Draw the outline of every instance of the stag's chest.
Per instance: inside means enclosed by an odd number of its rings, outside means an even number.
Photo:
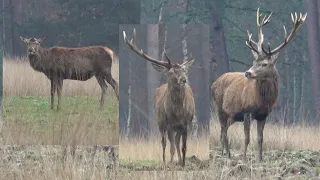
[[[175,123],[173,122],[185,121],[185,119],[190,119],[193,115],[194,113],[192,107],[191,109],[187,103],[183,101],[181,102],[169,105],[166,106],[165,111],[166,117],[170,122]]]

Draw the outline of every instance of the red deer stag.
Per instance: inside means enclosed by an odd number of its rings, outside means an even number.
[[[231,157],[228,143],[227,132],[228,128],[236,121],[244,121],[244,132],[245,136],[244,151],[244,161],[246,158],[247,147],[250,141],[250,123],[251,119],[257,120],[258,158],[257,156],[257,161],[261,163],[262,155],[263,131],[267,117],[277,102],[279,94],[279,85],[280,77],[276,67],[277,58],[281,49],[287,45],[289,41],[293,38],[300,26],[306,19],[307,14],[298,16],[295,12],[295,16],[291,14],[293,24],[293,28],[288,36],[284,25],[285,38],[283,43],[276,48],[271,50],[269,45],[268,50],[264,49],[263,42],[264,39],[262,31],[263,26],[267,24],[270,20],[272,13],[267,17],[266,15],[262,20],[258,7],[257,16],[258,42],[254,42],[252,39],[252,34],[248,33],[248,41],[246,41],[246,45],[250,48],[254,57],[253,66],[244,73],[238,72],[229,72],[222,75],[213,83],[211,87],[217,115],[219,119],[221,130],[220,138],[222,146],[222,154],[225,148],[228,158]]]
[[[112,86],[119,100],[118,92],[119,94],[118,84],[113,78],[111,73],[112,63],[118,61],[118,57],[113,51],[106,47],[100,46],[94,46],[78,48],[57,47],[45,48],[39,46],[46,37],[38,38],[25,38],[20,36],[21,40],[26,43],[28,57],[31,67],[36,71],[44,73],[51,82],[51,109],[53,109],[55,92],[57,92],[58,100],[57,110],[60,110],[61,93],[64,79],[69,79],[74,80],[85,81],[95,76],[100,86],[102,91],[100,103],[100,108],[102,109],[104,105],[104,97],[108,87],[105,80]]]
[[[124,40],[132,50],[145,59],[151,62],[154,69],[167,75],[167,83],[162,85],[156,89],[154,100],[154,105],[158,124],[162,139],[163,157],[163,161],[165,164],[166,132],[170,143],[171,163],[172,162],[176,146],[179,163],[183,166],[185,166],[185,159],[187,142],[187,133],[190,129],[190,126],[195,113],[195,104],[192,90],[187,82],[187,73],[195,59],[192,58],[181,64],[173,64],[167,55],[165,54],[167,62],[161,61],[153,58],[142,52],[144,51],[138,49],[136,45],[136,32],[134,28],[131,41],[128,40],[124,31],[123,32]],[[180,143],[180,139],[182,136],[182,158],[181,160]]]

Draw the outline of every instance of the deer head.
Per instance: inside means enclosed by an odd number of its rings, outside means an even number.
[[[263,26],[269,23],[271,18],[272,12],[267,16],[266,15],[261,19],[262,13],[261,15],[258,8],[256,17],[257,19],[258,38],[258,42],[254,42],[252,39],[252,35],[247,31],[248,35],[248,39],[245,44],[250,48],[255,60],[253,61],[253,65],[250,69],[245,72],[245,76],[249,79],[267,79],[274,74],[272,72],[276,72],[275,63],[276,65],[278,55],[281,49],[287,45],[288,43],[294,36],[301,25],[305,20],[307,16],[307,12],[305,15],[300,14],[299,18],[295,12],[295,17],[291,12],[292,23],[293,21],[293,26],[291,31],[288,36],[285,26],[283,26],[284,30],[284,42],[273,50],[272,51],[268,42],[268,50],[265,49],[263,44],[264,38],[262,31]]]
[[[132,50],[145,59],[151,62],[153,68],[159,72],[165,73],[166,74],[168,78],[168,82],[178,87],[183,86],[187,83],[187,73],[189,69],[193,63],[195,59],[193,58],[189,58],[188,60],[181,64],[176,63],[172,63],[172,60],[168,57],[166,52],[165,51],[165,56],[167,60],[167,62],[161,61],[151,57],[144,53],[142,49],[140,51],[136,45],[136,32],[134,28],[130,42],[127,38],[125,31],[123,31],[123,34],[124,40],[129,46]]]
[[[35,55],[37,51],[38,52],[40,45],[42,42],[42,41],[46,39],[46,36],[42,37],[37,39],[38,38],[30,38],[30,39],[22,37],[21,35],[20,38],[23,42],[25,42],[27,46],[27,51],[28,55]]]

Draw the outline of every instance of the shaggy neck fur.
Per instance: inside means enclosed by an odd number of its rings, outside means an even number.
[[[261,106],[269,109],[272,108],[277,101],[279,94],[279,76],[278,71],[275,71],[270,78],[264,79],[257,79],[255,84],[258,97],[259,105]]]
[[[179,105],[183,104],[184,99],[186,94],[185,89],[185,85],[183,86],[178,86],[169,81],[168,84],[168,100],[172,102],[171,104],[175,104]]]
[[[44,70],[43,59],[43,58],[40,57],[45,53],[46,50],[44,48],[40,47],[39,47],[38,51],[36,51],[34,55],[28,55],[29,60],[31,67],[38,71],[43,72],[44,72],[45,68]]]

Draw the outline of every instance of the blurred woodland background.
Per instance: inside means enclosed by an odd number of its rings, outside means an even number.
[[[18,36],[29,37],[37,37],[46,36],[48,37],[42,46],[62,46],[79,47],[93,45],[105,45],[117,51],[118,45],[118,24],[135,23],[140,23],[140,0],[49,0],[34,0],[30,1],[22,0],[2,0],[0,7],[2,20],[1,27],[1,42],[5,55],[10,56],[21,56],[26,54],[25,46]]]

